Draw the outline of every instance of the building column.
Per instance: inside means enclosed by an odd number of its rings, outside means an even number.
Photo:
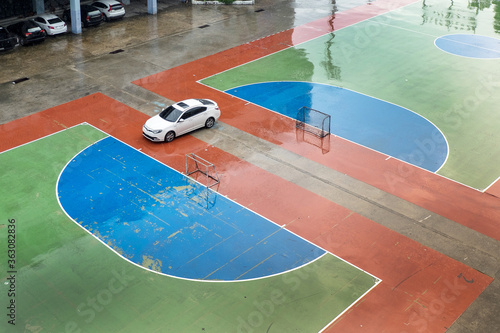
[[[81,34],[82,30],[81,23],[81,15],[80,4],[80,0],[70,0],[70,6],[71,22],[72,32],[75,34]]]
[[[154,15],[157,14],[157,0],[147,0],[148,12],[148,14]]]
[[[44,0],[33,0],[33,7],[34,7],[37,14],[42,14],[46,11],[45,10]]]

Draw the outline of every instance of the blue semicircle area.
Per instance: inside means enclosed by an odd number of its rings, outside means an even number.
[[[329,85],[305,82],[267,82],[243,86],[227,90],[227,93],[282,114],[296,120],[298,110],[304,106],[323,112],[331,116],[331,133],[359,144],[433,172],[437,171],[446,161],[448,150],[447,141],[439,129],[426,119],[419,115],[405,108],[365,95],[349,90]]]
[[[435,41],[435,45],[440,49],[448,53],[470,58],[485,59],[496,59],[500,58],[500,39],[486,36],[469,34],[452,34],[437,38]]]
[[[58,199],[65,212],[77,223],[123,257],[143,267],[172,276],[189,279],[233,281],[260,278],[288,271],[306,264],[322,256],[325,251],[266,219],[195,182],[180,173],[111,137],[107,137],[84,150],[68,163],[60,176],[57,187]]]

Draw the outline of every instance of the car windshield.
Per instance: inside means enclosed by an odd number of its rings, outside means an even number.
[[[176,108],[172,105],[163,110],[160,114],[160,117],[170,122],[176,122],[183,112],[183,111],[180,110]]]
[[[52,24],[59,23],[62,21],[58,18],[51,18],[53,19],[49,19],[48,22],[48,23]]]
[[[122,5],[118,4],[113,4],[112,6],[111,4],[111,9],[114,10],[121,10],[123,8]]]

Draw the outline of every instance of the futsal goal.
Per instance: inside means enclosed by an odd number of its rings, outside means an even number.
[[[303,130],[317,136],[321,138],[325,137],[330,134],[331,116],[327,114],[311,108],[304,106],[298,110],[296,120],[296,128]]]
[[[215,168],[213,164],[198,156],[193,153],[185,155],[186,167],[186,175],[191,177],[203,184],[206,184],[206,187],[209,188],[219,183],[220,182],[219,177]]]

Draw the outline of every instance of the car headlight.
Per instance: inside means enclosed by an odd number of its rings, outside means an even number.
[[[155,130],[150,128],[145,125],[144,124],[143,129],[154,134],[158,134],[162,132],[162,129],[159,129]]]

